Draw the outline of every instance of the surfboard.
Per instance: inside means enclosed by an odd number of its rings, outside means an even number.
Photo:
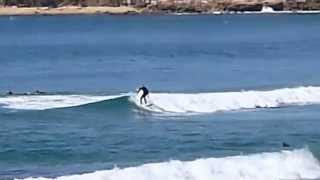
[[[144,106],[148,107],[152,107],[154,105],[151,103],[146,103],[148,104],[144,104]]]

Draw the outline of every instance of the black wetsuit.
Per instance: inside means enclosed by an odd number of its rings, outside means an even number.
[[[147,103],[146,97],[149,93],[149,92],[147,88],[143,86],[144,87],[139,88],[138,92],[142,91],[143,93],[141,97],[140,98],[140,104],[142,104],[142,100],[143,98],[146,105]]]

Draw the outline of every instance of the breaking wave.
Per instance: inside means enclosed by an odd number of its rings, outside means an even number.
[[[196,94],[186,94],[178,93],[180,94],[168,93],[159,93],[151,94],[150,97],[151,106],[141,106],[135,98],[134,102],[139,106],[151,111],[162,112],[185,113],[209,113],[221,111],[227,111],[244,109],[267,108],[272,108],[293,105],[299,105],[316,104],[320,103],[320,87],[299,87],[297,88],[287,88],[268,91],[253,91],[231,92],[198,93]]]
[[[136,107],[153,112],[164,113],[180,113],[184,114],[193,113],[209,113],[223,111],[228,111],[245,109],[268,108],[273,108],[285,106],[299,105],[316,104],[320,104],[320,87],[313,87],[308,87],[286,88],[267,91],[251,91],[229,92],[194,93],[151,93],[148,100],[150,104],[148,105],[140,105],[138,97],[133,93],[108,96],[88,95],[45,95],[15,96],[10,96],[0,97],[0,105],[5,108],[29,110],[42,110],[56,108],[61,108],[85,105],[92,103],[99,103],[102,101],[125,101],[129,103],[124,103],[121,105],[126,107],[130,103],[136,105]]]
[[[0,97],[0,105],[5,108],[13,109],[28,110],[42,110],[58,108],[62,108],[78,106],[103,101],[115,99],[125,96],[125,95],[98,96],[90,95],[22,95],[20,96],[14,96]]]
[[[174,160],[167,162],[146,164],[136,167],[131,167],[122,169],[116,168],[109,170],[105,170],[84,174],[64,176],[58,177],[53,179],[60,180],[133,180],[131,179],[140,180],[209,180],[216,179],[220,180],[224,179],[229,180],[268,180],[291,179],[316,179],[320,178],[320,165],[318,161],[308,149],[300,149],[298,150],[286,151],[248,155],[235,156],[218,158],[198,159],[197,160],[184,162],[185,161]],[[26,180],[47,180],[50,178],[33,178],[26,178]]]

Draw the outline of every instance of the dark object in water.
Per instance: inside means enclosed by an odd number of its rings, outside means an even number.
[[[290,145],[285,142],[282,142],[282,147],[290,147]]]
[[[36,91],[31,93],[31,95],[43,95],[47,93],[42,91],[37,90]]]
[[[7,92],[6,95],[45,95],[48,93],[46,92],[37,90],[33,92],[29,93],[31,92],[19,93],[15,93],[10,90],[10,91]]]

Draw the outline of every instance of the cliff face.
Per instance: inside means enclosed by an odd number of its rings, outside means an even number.
[[[320,10],[320,0],[205,0],[191,1],[187,2],[178,0],[162,0],[156,4],[148,6],[150,7],[148,8],[154,11],[185,12],[192,12],[215,11],[261,11],[264,6],[272,7],[271,8],[276,11],[289,10]]]
[[[182,12],[180,13],[189,12],[197,12],[220,11],[260,11],[264,5],[271,7],[275,10],[320,10],[320,0],[0,0],[0,6],[36,7],[58,7],[74,5],[77,6],[110,6],[114,7],[123,6],[131,6],[143,9],[144,12]]]

